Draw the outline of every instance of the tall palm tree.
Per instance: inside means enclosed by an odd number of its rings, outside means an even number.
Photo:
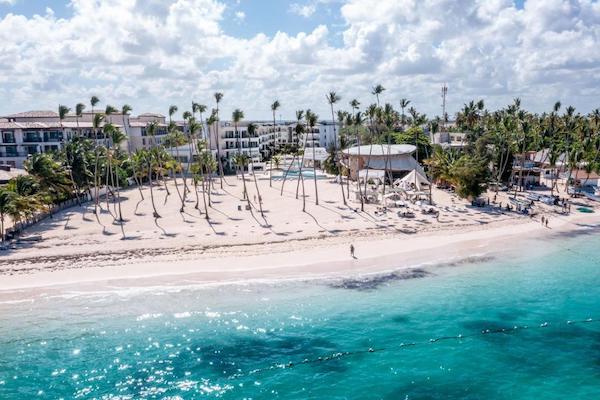
[[[107,132],[111,137],[112,148],[107,153],[109,169],[110,170],[114,169],[115,183],[113,180],[113,186],[116,190],[116,195],[118,211],[118,217],[117,221],[121,223],[124,222],[121,205],[120,193],[119,166],[120,162],[118,158],[118,151],[123,141],[127,139],[127,136],[118,128],[108,124],[107,127],[113,127]]]
[[[92,96],[90,100],[90,102],[92,110],[92,119],[95,115],[94,110],[94,108],[100,101],[100,99],[96,96]]]
[[[216,123],[215,138],[217,146],[218,158],[219,167],[220,173],[220,181],[221,189],[223,189],[223,174],[224,176],[222,162],[220,158],[219,144],[220,140],[219,135],[219,105],[222,100],[224,95],[220,92],[215,92],[214,96],[216,104],[216,109],[214,121]]]
[[[405,114],[405,110],[411,102],[411,101],[405,98],[402,98],[400,101],[401,113],[401,120],[402,130],[404,130],[404,127],[406,123]]]
[[[153,214],[154,218],[161,218],[160,214],[157,211],[154,199],[153,192],[153,180],[152,176],[153,168],[153,151],[155,148],[155,137],[156,131],[158,126],[156,122],[151,122],[147,125],[146,130],[147,134],[150,138],[150,151],[144,151],[143,154],[145,158],[148,171],[148,177],[151,199],[153,210]]]
[[[71,181],[72,181],[73,189],[74,193],[75,193],[78,205],[82,205],[79,197],[79,191],[76,184],[72,174],[72,168],[69,162],[69,160],[67,157],[67,168],[69,172]],[[59,110],[58,110],[60,125],[61,123],[61,127],[63,127],[63,121],[68,113],[72,110],[66,106],[62,105],[59,105]]]
[[[194,103],[193,103],[192,107],[192,111],[195,117],[195,113],[199,113],[200,117],[200,122],[201,136],[205,139],[209,140],[207,144],[208,147],[210,147],[210,139],[210,135],[205,135],[204,128],[203,114],[207,111],[207,106],[202,104]]]
[[[132,157],[131,142],[128,131],[128,120],[125,116],[129,115],[132,110],[131,106],[127,104],[122,106],[121,112],[123,128],[125,136],[125,140],[127,141],[127,148],[128,156],[131,160]],[[132,171],[134,180],[139,191],[142,202],[144,199],[141,180],[139,178],[137,169],[137,165],[135,162],[131,162]]]
[[[353,99],[350,103],[350,105],[354,113],[354,119],[353,123],[355,127],[355,139],[357,147],[358,155],[358,159],[361,160],[361,145],[359,131],[359,126],[362,126],[363,122],[363,118],[361,114],[358,110],[359,110],[360,103],[357,99]],[[359,177],[357,177],[357,186],[359,194],[361,205],[361,211],[364,211],[364,199],[362,193],[362,188]]]
[[[313,156],[313,174],[315,190],[315,202],[317,206],[319,205],[318,188],[317,182],[316,163],[316,158],[315,147],[313,144],[312,148]],[[318,120],[318,116],[310,110],[306,110],[306,120],[310,130],[312,131]]]
[[[332,124],[334,132],[334,143],[333,148],[334,156],[333,158],[335,163],[337,164],[339,160],[337,149],[337,143],[338,143],[335,117],[334,106],[341,98],[335,91],[331,91],[325,96],[331,108]],[[338,165],[339,174],[338,175],[340,186],[342,193],[343,204],[347,206],[346,198],[344,192],[342,166]]]
[[[79,122],[80,118],[82,118],[83,111],[84,111],[86,106],[82,103],[78,103],[75,108],[75,112],[76,120],[78,135],[81,136],[81,130]]]
[[[255,186],[257,193],[259,205],[260,212],[262,217],[264,218],[264,214],[262,204],[262,198],[257,181],[256,174],[253,169],[253,173],[252,173]],[[251,138],[256,137],[256,132],[257,128],[255,124],[251,123],[250,123],[247,128],[248,134],[250,139]],[[252,159],[252,149],[250,146],[250,159]]]
[[[217,155],[217,161],[219,173],[221,190],[223,187],[224,174],[221,155],[220,148],[220,142],[218,136],[217,138],[218,132],[218,125],[219,121],[217,117],[217,113],[215,109],[213,109],[211,115],[207,120],[207,125],[209,129],[209,137],[210,135],[210,127],[213,126],[213,130],[215,135],[215,140]]]
[[[101,126],[104,121],[104,115],[100,114],[93,114],[93,120],[92,124],[94,136],[94,152],[95,156],[94,171],[94,187],[95,199],[94,212],[97,216],[98,213],[99,201],[99,186],[98,171],[99,167],[100,155],[98,143],[98,135],[97,133]]]
[[[273,120],[273,129],[275,133],[276,125],[276,113],[278,109],[279,109],[281,105],[279,101],[275,100],[271,105],[270,107],[272,112]],[[271,188],[272,186],[272,177],[273,163],[273,159],[274,153],[275,153],[278,146],[277,145],[277,136],[278,135],[274,134],[275,138],[275,149],[271,155],[270,153],[270,163],[269,180],[269,184]]]
[[[244,114],[242,110],[238,109],[235,109],[232,114],[232,121],[234,124],[234,130],[236,138],[237,138],[236,142],[237,152],[236,152],[239,156],[241,153],[241,149],[242,145],[241,138],[242,134],[238,130],[238,125],[240,121],[244,118]],[[234,162],[235,166],[239,166],[239,163]],[[242,170],[242,177],[244,176]],[[244,182],[244,186],[245,188],[245,184]]]
[[[104,129],[103,135],[104,139],[105,147],[108,153],[112,147],[111,142],[112,134],[114,127],[110,122],[109,117],[113,114],[117,112],[116,108],[110,105],[107,105],[104,113],[106,125],[111,125],[111,129]],[[113,181],[114,179],[112,175],[112,166],[110,163],[111,159],[107,157],[106,180],[106,186],[107,190],[106,197],[107,208],[110,213],[109,204],[109,194],[114,196],[113,189],[114,185],[109,186],[109,180]]]
[[[371,157],[372,157],[372,152],[374,145],[372,138],[376,135],[375,122],[376,118],[379,111],[379,107],[375,104],[371,104],[366,111],[369,121],[369,130],[371,137],[369,149],[369,153],[367,157],[366,170],[364,186],[364,193],[367,193],[368,185],[368,181]],[[360,180],[360,176],[358,179]]]
[[[380,104],[380,100],[379,97],[386,89],[380,84],[379,84],[372,88],[372,90],[371,94],[376,96],[377,101],[377,105],[379,108]]]

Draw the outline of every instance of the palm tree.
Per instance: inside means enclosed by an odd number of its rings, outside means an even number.
[[[213,109],[211,115],[207,120],[207,125],[209,129],[209,137],[210,135],[210,127],[214,125],[217,129],[214,129],[217,154],[217,160],[219,172],[221,189],[223,189],[224,174],[221,155],[220,150],[220,145],[219,140],[217,134],[218,130],[218,123],[219,121],[217,117],[217,113],[215,109]]]
[[[358,155],[358,159],[361,160],[361,152],[360,147],[361,145],[359,131],[358,127],[362,125],[364,121],[362,115],[358,110],[360,105],[359,101],[355,99],[350,102],[350,105],[355,114],[353,123],[355,127],[355,138],[357,146]],[[361,211],[364,211],[364,200],[362,194],[362,188],[359,177],[357,177],[357,184],[361,205]]]
[[[377,105],[379,108],[380,102],[379,96],[386,90],[381,84],[380,84],[379,84],[372,88],[372,94],[376,96],[377,100]]]
[[[332,91],[325,96],[331,108],[332,122],[334,133],[334,143],[333,147],[334,153],[334,163],[337,163],[338,159],[337,148],[337,136],[334,106],[341,98],[336,92]],[[343,180],[342,175],[342,169],[341,165],[338,166],[339,174],[338,174],[340,186],[342,193],[343,204],[347,206],[346,198],[344,192]]]
[[[173,146],[175,149],[177,162],[173,163],[174,167],[178,169],[180,173],[181,177],[184,182],[184,192],[183,194],[180,192],[177,180],[177,171],[173,171],[173,176],[176,189],[178,194],[180,198],[181,204],[180,213],[184,213],[186,195],[187,189],[185,182],[185,177],[183,173],[183,169],[180,164],[179,159],[179,147],[185,145],[186,139],[184,135],[175,127],[171,125],[171,128],[169,133],[165,139],[165,143],[169,146],[172,152]]]
[[[208,139],[210,141],[210,135],[206,136],[204,132],[204,128],[203,113],[207,111],[207,106],[202,104],[194,103],[192,105],[192,111],[195,116],[195,113],[199,113],[200,117],[200,124],[201,134],[204,139]],[[206,145],[210,148],[210,142]]]
[[[143,150],[142,154],[146,162],[148,173],[148,178],[152,205],[154,218],[161,218],[160,214],[157,211],[154,199],[153,192],[153,181],[152,177],[153,167],[153,151],[155,147],[154,141],[157,128],[157,122],[150,122],[146,128],[147,135],[151,138],[150,143],[150,151]]]
[[[241,138],[242,134],[238,130],[238,125],[240,121],[244,118],[244,112],[239,109],[235,109],[232,114],[232,121],[234,124],[234,130],[235,134],[237,141],[236,139],[237,155],[241,154],[241,146],[242,148]],[[237,166],[239,166],[239,164],[235,162],[233,163]]]
[[[84,110],[86,106],[82,103],[78,103],[75,108],[75,112],[77,128],[79,136],[81,136],[81,129],[79,123],[80,118],[82,118],[82,115]]]
[[[402,98],[400,101],[401,113],[401,118],[402,130],[404,130],[404,127],[406,123],[405,114],[405,110],[411,102],[411,101],[405,98]]]
[[[99,184],[98,173],[100,157],[98,142],[98,137],[97,133],[104,120],[104,116],[101,114],[93,114],[94,118],[92,123],[94,135],[94,152],[95,156],[94,173],[94,188],[95,198],[94,213],[98,215],[99,199]]]
[[[118,151],[122,142],[128,138],[119,128],[113,127],[108,133],[111,135],[112,149],[107,153],[109,169],[113,170],[112,169],[114,164],[114,175],[116,178],[116,185],[113,181],[113,185],[116,189],[117,196],[118,214],[118,222],[122,223],[124,220],[122,214],[120,194],[119,168]]]
[[[379,111],[379,107],[375,104],[371,104],[367,109],[366,113],[369,119],[369,130],[372,137],[375,135],[375,120]],[[370,162],[372,155],[373,146],[375,146],[372,139],[369,148],[369,153],[367,158],[365,179],[364,186],[364,192],[367,193],[368,186],[368,175],[370,167]]]
[[[122,120],[123,127],[125,135],[125,139],[127,142],[127,148],[128,156],[131,160],[132,156],[131,143],[130,138],[128,132],[128,121],[126,118],[127,114],[128,116],[132,110],[131,106],[127,104],[123,105],[121,110]],[[136,163],[132,162],[131,161],[131,165],[134,179],[138,188],[142,202],[144,199],[142,188],[142,184],[139,179]]]
[[[215,92],[214,96],[216,104],[216,110],[213,121],[216,123],[215,138],[217,146],[218,161],[219,165],[220,175],[220,181],[221,189],[223,189],[223,174],[224,176],[222,162],[220,157],[219,144],[220,140],[219,139],[219,105],[223,97],[223,93],[219,92]]]
[[[275,133],[276,125],[276,111],[280,108],[281,104],[278,100],[276,100],[271,104],[271,108],[273,119],[273,129]],[[270,154],[271,158],[270,161],[269,182],[270,187],[272,187],[272,179],[273,159],[273,155],[275,154]],[[275,145],[277,148],[277,139],[276,137]],[[275,149],[273,153],[275,153]]]
[[[313,144],[312,148],[313,156],[313,174],[315,190],[315,202],[317,206],[319,205],[318,190],[317,182],[316,165],[316,160],[315,147]],[[310,111],[312,110],[306,110],[306,120],[310,130],[311,132],[318,120],[318,116]]]
[[[95,115],[94,112],[94,108],[100,101],[100,99],[96,96],[92,96],[90,100],[90,102],[92,109],[92,117],[96,116]]]

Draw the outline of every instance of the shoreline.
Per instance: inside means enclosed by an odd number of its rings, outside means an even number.
[[[0,300],[12,300],[28,297],[43,290],[62,291],[75,288],[79,291],[97,291],[100,287],[121,288],[135,288],[158,286],[178,286],[182,284],[214,284],[247,283],[261,281],[309,280],[348,278],[410,269],[416,267],[471,259],[505,251],[515,250],[527,240],[518,239],[523,236],[527,239],[539,239],[553,235],[583,229],[578,223],[599,223],[600,217],[573,214],[569,216],[554,217],[551,229],[543,228],[537,219],[516,219],[477,227],[453,228],[422,232],[412,235],[399,233],[392,235],[385,233],[374,235],[372,231],[361,237],[350,235],[297,239],[272,243],[257,243],[243,245],[208,247],[182,254],[178,249],[167,250],[168,255],[153,255],[136,258],[132,256],[107,260],[103,266],[89,266],[48,270],[41,264],[32,272],[11,275],[4,273],[0,281]],[[349,253],[349,243],[355,243],[357,259],[351,259]],[[69,258],[93,257],[93,252],[63,256]]]

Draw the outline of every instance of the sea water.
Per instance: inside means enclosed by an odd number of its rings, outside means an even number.
[[[600,236],[594,234],[531,242],[516,252],[437,265],[424,265],[407,272],[396,272],[350,280],[234,284],[218,286],[180,286],[103,290],[95,293],[70,291],[37,294],[36,298],[0,303],[0,399],[197,399],[201,398],[260,399],[599,399],[600,389]]]

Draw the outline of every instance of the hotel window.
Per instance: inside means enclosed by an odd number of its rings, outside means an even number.
[[[16,143],[15,139],[14,132],[10,131],[3,131],[2,134],[2,142],[5,143]]]

